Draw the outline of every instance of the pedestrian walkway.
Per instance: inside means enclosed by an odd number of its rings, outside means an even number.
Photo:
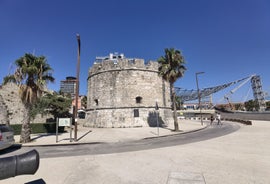
[[[77,141],[73,141],[74,135],[74,129],[70,135],[70,127],[65,127],[66,132],[58,134],[58,138],[56,138],[56,134],[32,134],[31,136],[32,142],[23,144],[23,146],[51,145],[74,144],[78,144],[100,142],[121,142],[137,140],[156,137],[161,136],[169,136],[169,135],[185,133],[192,131],[196,131],[206,127],[210,123],[207,121],[202,126],[200,121],[183,120],[179,120],[179,127],[180,131],[178,132],[173,131],[174,129],[173,125],[164,128],[160,127],[159,128],[155,127],[149,127],[127,128],[95,128],[83,127],[81,123],[78,126],[77,137]],[[20,135],[15,136],[15,140],[18,144],[19,142]]]
[[[215,183],[234,184],[259,183],[266,184],[270,183],[270,142],[265,140],[270,140],[270,121],[252,121],[252,126],[241,125],[239,130],[230,134],[203,141],[195,142],[188,144],[172,146],[154,149],[117,153],[92,155],[90,154],[72,156],[45,158],[41,158],[38,171],[33,175],[22,175],[11,178],[0,180],[0,184],[28,183],[79,184],[125,184],[129,183],[138,184],[176,184],[180,183],[201,184],[217,184]],[[137,134],[136,129],[97,129],[87,128],[84,130],[79,125],[78,137],[91,130],[92,131],[80,139],[79,143],[95,141],[120,141],[143,138],[157,132],[157,128],[138,128],[142,134]],[[199,121],[184,121],[180,120],[179,124],[183,133],[205,127],[206,125],[202,127]],[[68,143],[67,137],[70,135],[66,133],[60,136],[58,140],[65,139],[56,144]],[[28,145],[39,143],[43,141],[48,143],[49,139],[42,137],[37,139]],[[139,137],[127,137],[130,139],[120,139],[120,137],[124,138],[129,133],[135,134]],[[105,135],[111,130],[115,131],[111,137]],[[52,135],[52,144],[55,144],[55,135]],[[159,128],[162,136],[166,129]],[[167,130],[168,136],[173,132]],[[101,136],[94,139],[94,135]]]

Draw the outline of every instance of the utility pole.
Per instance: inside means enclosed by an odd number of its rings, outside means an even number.
[[[76,81],[76,87],[75,104],[75,114],[74,118],[75,116],[75,120],[74,137],[74,141],[77,142],[77,129],[78,123],[77,125],[78,117],[78,104],[79,88],[79,81],[80,65],[80,48],[81,44],[80,40],[80,36],[79,34],[75,35],[77,36],[78,48],[77,62],[77,66]]]
[[[196,75],[196,80],[197,88],[198,96],[198,100],[200,112],[201,125],[203,125],[202,115],[201,110],[201,97],[199,87],[198,80],[198,76],[199,74],[203,74],[206,72],[197,72]]]

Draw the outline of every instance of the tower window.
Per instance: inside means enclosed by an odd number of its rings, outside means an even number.
[[[98,99],[93,100],[95,101],[96,106],[98,106],[98,102],[99,104]]]
[[[139,104],[137,103],[142,103],[142,98],[143,97],[140,96],[136,97],[136,103]]]
[[[134,109],[134,117],[139,117],[139,109]]]

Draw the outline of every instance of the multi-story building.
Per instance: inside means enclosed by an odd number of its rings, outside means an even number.
[[[66,77],[66,80],[62,80],[60,83],[60,91],[65,94],[71,94],[72,97],[75,96],[76,92],[76,77],[68,76],[70,77]]]

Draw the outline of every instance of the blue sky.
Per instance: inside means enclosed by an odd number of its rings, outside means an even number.
[[[81,57],[80,94],[87,94],[87,70],[91,67],[96,56],[105,56],[112,52],[124,53],[126,57],[142,58],[146,60],[155,60],[164,54],[164,48],[172,47],[181,50],[186,60],[187,70],[184,77],[178,80],[175,86],[187,89],[196,89],[195,72],[206,72],[198,77],[200,88],[204,88],[222,84],[246,77],[252,74],[261,75],[264,91],[270,92],[269,66],[270,62],[270,0],[264,0],[75,0],[0,0],[0,80],[9,73],[13,71],[12,63],[27,52],[46,56],[49,63],[54,70],[53,75],[56,79],[55,83],[49,85],[49,89],[59,90],[61,81],[67,76],[76,76],[77,50],[76,32],[81,35]],[[246,94],[250,85],[248,84],[232,96],[232,101],[241,101]],[[219,101],[226,92],[224,91],[213,96],[214,101]]]

